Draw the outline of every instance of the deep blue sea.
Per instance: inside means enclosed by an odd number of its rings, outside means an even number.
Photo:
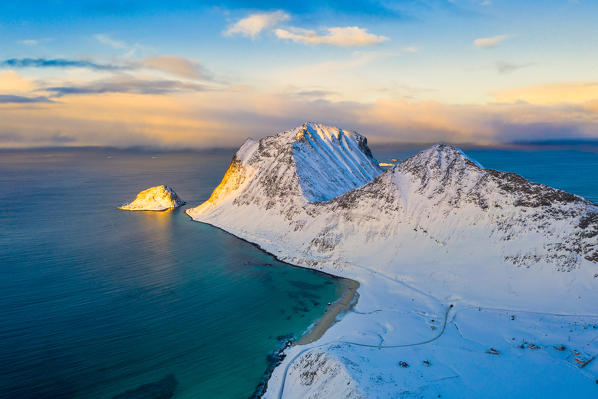
[[[94,149],[0,152],[0,398],[110,398],[140,387],[153,394],[174,392],[174,398],[246,398],[252,395],[269,365],[269,357],[288,337],[301,335],[341,293],[342,281],[323,274],[283,264],[257,248],[214,227],[191,221],[181,210],[162,213],[118,211],[115,207],[134,198],[138,191],[159,184],[169,184],[192,207],[206,200],[225,172],[233,153],[163,153]],[[518,173],[529,179],[578,194],[598,203],[598,149],[522,147],[507,149],[466,149],[467,153],[486,167]],[[402,160],[421,148],[372,148],[379,161]]]

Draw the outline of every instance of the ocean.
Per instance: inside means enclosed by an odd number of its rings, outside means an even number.
[[[160,184],[170,184],[191,207],[207,199],[228,166],[233,152],[209,154],[187,153],[153,153],[86,149],[61,151],[0,152],[0,398],[109,398],[143,386],[151,392],[175,390],[174,398],[250,398],[270,365],[272,355],[288,339],[299,336],[342,294],[340,280],[321,273],[284,264],[250,244],[216,228],[190,220],[182,210],[171,212],[128,212],[115,209],[122,203],[133,199],[140,190]]]
[[[206,200],[225,172],[234,151],[196,152],[160,152],[100,149],[0,151],[0,398],[124,398],[143,389],[148,395],[174,392],[173,398],[251,398],[273,360],[273,355],[286,340],[299,337],[342,293],[343,281],[328,275],[284,264],[252,245],[214,227],[191,221],[182,210]],[[575,193],[598,203],[598,151],[585,148],[551,148],[523,146],[509,149],[467,148],[466,153],[489,168],[518,173],[529,179]],[[138,191],[160,184],[170,185],[188,204],[182,209],[163,213],[118,211],[116,207],[133,199]],[[379,161],[403,160],[421,148],[372,148]]]

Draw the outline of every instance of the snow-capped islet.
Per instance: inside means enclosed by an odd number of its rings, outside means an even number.
[[[180,199],[173,189],[165,185],[160,185],[141,191],[131,203],[122,205],[119,209],[133,211],[162,211],[179,207],[186,203]]]

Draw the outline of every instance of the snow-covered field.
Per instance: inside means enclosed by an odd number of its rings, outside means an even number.
[[[287,359],[274,371],[265,397],[472,397],[558,397],[598,395],[598,361],[590,361],[598,352],[598,208],[583,198],[527,181],[517,175],[485,169],[453,146],[435,146],[383,172],[369,150],[366,139],[356,133],[309,122],[296,129],[257,141],[250,140],[241,147],[222,181],[207,202],[186,212],[195,220],[213,224],[258,245],[287,262],[355,279],[361,283],[358,305],[318,341],[289,349]]]

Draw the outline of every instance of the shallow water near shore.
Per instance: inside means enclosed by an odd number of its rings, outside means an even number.
[[[82,150],[77,151],[10,153],[0,154],[0,258],[0,398],[109,398],[122,394],[119,398],[174,392],[174,398],[246,398],[252,395],[270,363],[268,357],[287,339],[300,336],[342,293],[341,279],[279,262],[258,248],[219,229],[190,220],[181,208],[172,212],[128,212],[115,209],[123,202],[131,200],[139,190],[158,184],[170,184],[191,207],[207,199],[228,166],[231,154],[161,154],[152,159],[152,154]]]

